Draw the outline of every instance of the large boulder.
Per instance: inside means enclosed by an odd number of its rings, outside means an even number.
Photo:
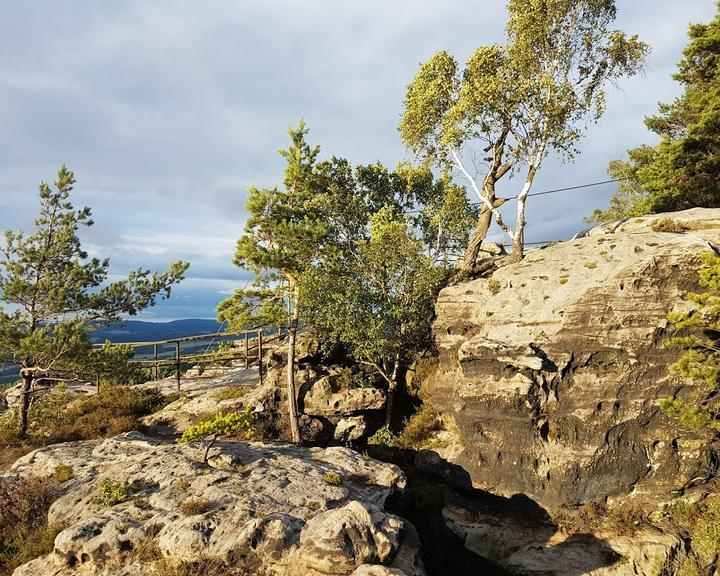
[[[708,476],[708,447],[702,438],[682,430],[657,407],[660,399],[675,395],[686,396],[694,387],[667,371],[678,353],[663,346],[668,313],[689,308],[682,295],[696,288],[699,255],[710,250],[709,242],[720,245],[720,209],[695,209],[677,213],[637,218],[578,239],[528,252],[524,261],[499,268],[492,276],[449,287],[440,292],[433,332],[441,356],[437,373],[424,384],[422,393],[460,433],[461,441],[447,453],[469,474],[468,483],[505,496],[523,492],[547,507],[589,501],[621,500],[627,496],[655,501],[669,499],[672,493]],[[666,217],[684,223],[686,233],[657,232],[655,222]]]
[[[346,448],[308,448],[286,445],[220,443],[212,452],[209,467],[202,464],[202,446],[161,444],[136,433],[127,433],[100,443],[82,442],[56,445],[34,451],[15,462],[9,476],[50,476],[60,464],[72,467],[73,477],[62,485],[63,495],[51,505],[48,522],[64,527],[55,540],[54,552],[17,569],[16,576],[69,576],[80,572],[122,576],[152,572],[147,559],[138,555],[152,547],[161,557],[180,562],[215,560],[258,573],[279,576],[295,574],[317,575],[350,574],[364,564],[392,564],[395,558],[418,558],[419,550],[411,525],[384,510],[385,498],[404,485],[405,477],[397,467],[372,460]],[[103,485],[121,491],[116,500],[101,499]]]

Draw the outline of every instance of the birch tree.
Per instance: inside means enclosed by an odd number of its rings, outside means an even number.
[[[552,152],[564,160],[571,160],[577,152],[577,146],[589,124],[598,121],[605,111],[605,86],[640,70],[649,47],[637,38],[610,28],[616,15],[615,0],[509,0],[505,43],[479,47],[462,68],[448,52],[439,52],[422,65],[407,90],[399,131],[406,146],[424,161],[454,168],[474,192],[482,206],[477,228],[470,241],[463,267],[472,270],[480,245],[487,233],[493,217],[512,243],[514,258],[523,257],[527,199],[543,160]],[[520,175],[524,181],[518,193],[514,228],[506,224],[499,209],[506,200],[496,197],[496,185],[504,176]]]

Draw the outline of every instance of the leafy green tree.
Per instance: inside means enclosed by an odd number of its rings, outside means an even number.
[[[247,207],[250,216],[245,226],[245,234],[238,240],[234,261],[236,265],[251,271],[255,274],[252,287],[248,289],[237,289],[231,297],[221,302],[218,308],[218,319],[229,324],[231,328],[241,329],[253,325],[272,324],[279,327],[288,324],[287,394],[290,427],[293,442],[301,442],[297,413],[295,377],[295,346],[302,296],[299,278],[322,253],[329,240],[329,228],[314,204],[318,193],[316,160],[320,147],[308,145],[305,139],[308,131],[302,120],[297,127],[288,131],[291,141],[289,148],[279,152],[287,160],[283,188],[249,188]]]
[[[355,239],[355,250],[311,268],[303,275],[302,283],[304,295],[303,312],[306,319],[326,342],[346,346],[357,361],[369,366],[386,381],[389,390],[386,412],[389,421],[402,366],[412,352],[428,346],[436,296],[446,277],[445,269],[436,267],[432,258],[425,254],[424,244],[413,232],[407,219],[386,206],[371,216],[368,237]]]
[[[426,161],[458,169],[483,204],[477,228],[466,253],[464,268],[471,269],[493,216],[512,241],[514,256],[519,259],[523,256],[526,201],[536,175],[544,159],[553,151],[566,160],[572,159],[588,123],[599,119],[604,112],[605,95],[604,86],[638,71],[648,50],[644,43],[610,27],[616,13],[614,0],[508,0],[509,18],[506,30],[507,43],[478,48],[462,69],[451,55],[442,51],[423,64],[407,90],[403,115],[399,127],[401,137],[408,148]],[[495,197],[496,184],[506,175],[524,171],[524,183],[518,196],[515,230],[504,223],[499,208],[504,200]],[[485,174],[480,181],[473,176],[468,160]]]
[[[104,369],[115,369],[127,359],[130,353],[127,347],[110,347],[94,348],[88,333],[101,324],[119,321],[122,315],[133,315],[153,305],[158,297],[170,297],[171,288],[181,280],[188,264],[179,261],[172,263],[166,273],[153,273],[140,269],[131,272],[127,278],[107,284],[109,259],[90,258],[82,249],[78,233],[79,227],[93,225],[90,208],[75,210],[68,198],[75,182],[73,173],[62,165],[58,172],[54,190],[44,182],[39,187],[40,209],[33,233],[7,231],[5,244],[0,253],[0,295],[8,308],[0,308],[0,356],[21,364],[22,392],[18,416],[20,435],[26,434],[32,392],[37,381],[95,379],[97,372]]]
[[[611,207],[607,210],[595,210],[590,220],[597,222],[626,218],[644,214],[680,210],[696,207],[720,207],[720,80],[720,12],[711,23],[690,25],[689,34],[690,42],[685,48],[677,71],[673,76],[683,87],[684,93],[671,104],[659,104],[659,114],[645,119],[646,127],[660,137],[661,141],[655,146],[646,145],[628,151],[628,160],[611,162],[610,173],[614,176],[621,173],[631,180],[623,183],[611,200]]]
[[[700,286],[705,289],[703,292],[687,294],[687,298],[696,306],[689,312],[671,315],[669,319],[677,330],[690,330],[701,334],[671,338],[668,342],[669,346],[684,350],[682,356],[671,368],[675,373],[699,384],[702,391],[689,401],[676,398],[669,398],[661,401],[661,408],[667,413],[679,419],[682,424],[689,428],[710,431],[715,434],[720,431],[720,256],[709,253],[701,256],[702,262],[699,278]]]

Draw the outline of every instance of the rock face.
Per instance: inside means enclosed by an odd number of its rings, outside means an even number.
[[[490,276],[444,289],[439,296],[434,333],[440,356],[438,373],[422,386],[424,395],[460,433],[462,442],[451,459],[467,471],[472,485],[503,495],[523,493],[551,509],[563,504],[629,497],[659,501],[707,476],[707,447],[701,439],[683,431],[660,412],[657,401],[670,395],[686,395],[693,387],[667,372],[677,353],[662,346],[669,312],[689,306],[682,294],[695,288],[699,254],[709,251],[708,240],[720,245],[720,210],[694,209],[683,212],[632,219],[624,224],[593,231],[589,236],[529,252],[522,262],[501,267]],[[689,231],[679,234],[652,231],[653,222],[666,217],[685,224]]]
[[[105,441],[60,444],[34,451],[13,464],[13,475],[49,477],[60,464],[72,467],[74,477],[63,484],[63,495],[50,507],[49,522],[64,527],[55,540],[55,552],[16,569],[15,576],[70,576],[79,572],[122,576],[150,573],[153,559],[141,558],[141,551],[152,549],[160,556],[181,562],[214,559],[259,575],[400,574],[419,576],[424,574],[414,529],[406,521],[382,510],[388,494],[404,486],[405,477],[397,467],[372,460],[345,448],[305,448],[283,445],[221,443],[214,451],[208,467],[201,465],[200,447],[159,444],[134,431]],[[102,483],[130,487],[125,499],[113,505],[97,501]]]

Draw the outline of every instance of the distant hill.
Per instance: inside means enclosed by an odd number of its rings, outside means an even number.
[[[134,320],[129,320],[117,325],[104,327],[92,333],[91,337],[94,341],[101,342],[108,340],[119,343],[124,342],[162,340],[202,334],[211,334],[221,331],[221,324],[211,319],[183,319],[167,322],[150,322]]]

